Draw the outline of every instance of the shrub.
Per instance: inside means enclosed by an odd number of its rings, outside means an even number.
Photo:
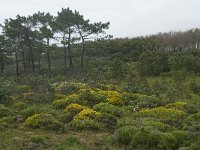
[[[79,140],[74,136],[72,135],[70,135],[66,137],[64,141],[65,142],[63,142],[57,146],[56,150],[84,150],[85,149],[81,144]]]
[[[55,118],[51,115],[46,113],[41,113],[39,114],[35,114],[32,116],[27,118],[24,124],[25,126],[33,128],[39,128],[47,130],[62,130],[63,128],[63,126],[61,122],[60,122]]]
[[[54,87],[58,94],[59,93],[64,95],[77,93],[80,89],[82,89],[86,87],[86,85],[81,83],[75,83],[61,82],[62,83],[58,83],[54,84]]]
[[[6,124],[10,125],[14,123],[16,123],[17,120],[16,120],[15,116],[6,116],[8,117],[4,117],[0,119],[0,123],[8,123]]]
[[[122,111],[119,107],[108,103],[102,103],[104,102],[97,104],[93,106],[93,109],[100,112],[107,113],[111,114],[118,117],[122,116]]]
[[[115,127],[117,123],[117,118],[114,116],[110,114],[106,113],[101,113],[101,115],[99,115],[94,119],[97,121],[101,123],[102,125],[103,123],[103,127],[105,127],[110,130],[113,130]]]
[[[133,105],[134,104],[135,106],[136,102],[137,98],[138,98],[137,94],[124,92],[122,95],[122,99],[123,99],[126,105]]]
[[[13,104],[13,108],[17,110],[18,111],[20,111],[26,108],[27,107],[26,103],[21,102],[17,102]]]
[[[192,143],[188,148],[188,150],[199,150],[200,148],[200,139],[198,140],[197,141]]]
[[[125,102],[122,98],[122,97],[121,93],[120,93],[116,91],[106,91],[105,93],[107,97],[106,101],[111,104],[115,105],[119,105],[120,106],[125,104]]]
[[[36,105],[32,105],[32,106],[26,108],[21,111],[20,114],[22,117],[23,118],[25,119],[37,113],[40,113],[41,111],[41,110],[40,106]]]
[[[93,120],[87,119],[85,120],[73,120],[68,124],[75,130],[100,130],[102,127],[103,126],[99,123]]]
[[[36,135],[34,136],[32,136],[30,140],[32,142],[38,144],[44,144],[46,139],[44,136]]]
[[[189,132],[181,130],[176,130],[171,132],[176,139],[177,141],[177,145],[178,143],[177,147],[181,147],[182,145],[186,143],[186,141],[190,139],[191,136]]]
[[[11,110],[3,105],[4,104],[0,104],[0,118],[8,116],[12,114]]]
[[[53,98],[54,100],[55,95],[55,91],[49,79],[47,78],[45,78],[41,76],[36,76],[38,77],[32,77],[30,78],[29,76],[27,83],[25,84],[29,86],[31,90],[31,94],[30,95],[28,94],[26,98],[31,102],[35,103],[38,102],[36,103],[41,103],[52,102]]]
[[[9,95],[9,93],[7,89],[6,88],[2,88],[0,85],[0,104],[6,104],[10,103],[10,99],[8,95]]]
[[[67,108],[65,107],[71,103],[74,103],[78,101],[79,97],[79,95],[75,94],[71,94],[65,97],[66,98],[56,100],[53,102],[53,106],[58,109],[62,109]]]
[[[16,92],[19,94],[26,93],[30,91],[31,89],[31,87],[27,85],[19,85],[17,86],[16,87]]]
[[[106,98],[105,94],[101,90],[97,91],[96,91],[89,89],[81,89],[79,92],[81,100],[81,101],[80,103],[84,105],[91,106],[92,106],[101,102],[105,100]]]
[[[172,134],[168,133],[163,133],[158,131],[154,131],[144,130],[145,131],[140,130],[136,132],[132,137],[131,145],[134,147],[138,148],[149,149],[167,150],[174,150],[177,146],[177,141],[175,137]]]
[[[89,108],[85,106],[84,106],[74,103],[73,103],[69,105],[65,108],[65,110],[63,111],[67,112],[71,112],[76,114],[77,113],[78,113],[83,110]]]
[[[176,102],[174,103],[170,103],[165,106],[167,108],[174,109],[183,110],[186,105],[186,103],[184,102]]]
[[[156,121],[156,120],[154,121],[149,119],[145,119],[143,120],[138,122],[138,120],[134,121],[137,123],[134,123],[138,126],[136,127],[141,127],[141,126],[146,129],[153,130],[157,130],[163,132],[169,132],[175,129],[171,126],[162,122]]]
[[[200,136],[200,123],[199,125],[200,119],[200,111],[199,113],[193,114],[188,117],[184,120],[184,127],[182,128],[186,129],[192,133],[194,137],[195,138],[199,136]]]
[[[138,112],[138,115],[144,117],[146,117],[155,118],[165,122],[174,124],[174,123],[176,124],[180,122],[186,115],[186,113],[180,110],[173,109],[162,107],[156,107],[158,108],[148,109],[143,109]]]
[[[138,130],[139,129],[134,126],[125,126],[117,130],[116,135],[117,133],[117,141],[121,144],[127,145],[130,144],[131,140],[132,142],[132,137]]]
[[[75,114],[71,112],[64,112],[63,114],[63,112],[57,116],[60,121],[64,123],[68,123],[73,120],[73,117],[77,114]]]
[[[85,109],[83,110],[74,117],[74,120],[85,120],[94,119],[99,116],[101,115],[101,113],[93,110],[91,109]]]
[[[136,94],[138,98],[137,99],[135,104],[139,106],[137,107],[144,108],[152,108],[163,105],[163,101],[154,96],[143,95],[141,94]]]

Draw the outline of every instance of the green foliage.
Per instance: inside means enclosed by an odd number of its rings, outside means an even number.
[[[65,97],[66,98],[58,99],[54,100],[53,105],[55,108],[60,109],[65,109],[67,105],[69,105],[71,103],[75,103],[79,101],[79,95],[77,94],[71,94]]]
[[[117,140],[120,144],[124,144],[126,145],[130,144],[131,140],[132,142],[132,136],[139,130],[134,126],[125,126],[117,130]]]
[[[153,95],[151,96],[139,94],[136,94],[137,98],[135,102],[134,102],[138,107],[143,108],[152,108],[163,105],[164,103],[163,101],[159,99],[155,96]]]
[[[120,108],[120,107],[107,103],[100,103],[95,105],[94,104],[93,109],[100,112],[107,113],[111,114],[117,117],[123,116],[122,115],[123,113],[121,109]]]
[[[44,143],[46,139],[44,136],[34,135],[36,136],[32,136],[30,140],[30,142],[32,142],[38,144],[44,144]]]
[[[0,118],[8,116],[12,114],[12,111],[8,108],[6,107],[2,104],[0,104]]]
[[[26,93],[30,92],[31,87],[27,85],[18,85],[16,88],[16,92],[19,94]]]
[[[58,83],[54,84],[54,87],[56,91],[57,92],[64,95],[73,94],[77,93],[78,91],[82,89],[87,87],[87,86],[81,83],[76,83],[66,82],[68,83],[64,82],[60,82],[62,83]]]
[[[178,71],[181,70],[186,70],[188,72],[192,72],[199,73],[200,71],[200,66],[199,51],[197,50],[190,50],[184,53],[180,53],[180,52],[175,54],[174,56],[171,56],[169,60],[171,68],[174,70]]]
[[[162,121],[166,122],[173,125],[178,125],[176,124],[182,121],[180,120],[183,120],[186,115],[186,113],[180,110],[173,109],[169,108],[161,107],[156,107],[158,108],[148,109],[143,109],[138,112],[138,115],[142,117],[148,117],[158,119]]]
[[[83,110],[74,117],[74,120],[89,120],[94,119],[101,115],[101,113],[93,110],[91,109],[85,109]]]
[[[63,130],[63,124],[60,122],[54,117],[50,114],[45,113],[41,113],[39,114],[35,114],[27,118],[24,124],[26,126],[32,128],[40,128],[46,130]]]
[[[72,135],[68,135],[62,143],[57,146],[56,150],[84,150],[86,149],[82,146],[80,142],[76,137]]]
[[[155,51],[146,51],[142,53],[140,57],[138,66],[138,70],[141,75],[159,75],[164,72],[168,72],[169,71],[169,67],[167,53],[165,52],[159,51],[153,50]]]
[[[106,98],[105,94],[103,92],[102,93],[100,89],[100,91],[96,91],[89,89],[81,89],[79,92],[80,97],[81,101],[82,104],[85,105],[92,106],[101,102],[105,100]]]
[[[13,104],[13,108],[18,111],[22,111],[23,109],[27,108],[27,104],[22,102],[17,102]]]
[[[97,116],[95,119],[97,121],[101,124],[102,124],[102,127],[104,127],[109,130],[111,130],[115,129],[115,127],[117,123],[117,118],[114,116],[110,114],[106,113],[102,113],[102,114]]]
[[[78,130],[100,130],[102,127],[103,126],[99,123],[93,120],[87,119],[83,120],[73,120],[68,124],[73,128],[71,129]]]
[[[66,107],[64,111],[66,112],[70,112],[76,114],[83,110],[88,108],[88,107],[80,105],[75,103],[72,103]]]
[[[31,77],[28,82],[27,85],[28,86],[29,86],[32,92],[25,97],[29,102],[40,103],[46,103],[50,102],[54,99],[55,95],[55,91],[51,83],[48,79],[41,77],[43,76],[39,76],[37,77]]]

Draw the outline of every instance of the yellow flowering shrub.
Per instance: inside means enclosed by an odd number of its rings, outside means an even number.
[[[53,105],[55,108],[62,109],[67,108],[65,107],[71,103],[78,101],[79,97],[79,95],[77,94],[71,94],[62,99],[55,100],[53,103]]]
[[[170,103],[165,106],[166,108],[170,108],[175,109],[182,110],[186,104],[185,102],[176,102],[174,103]]]
[[[61,82],[59,83],[55,83],[54,85],[54,89],[55,89],[57,93],[65,94],[69,94],[76,93],[81,89],[83,89],[87,87],[87,85],[82,83],[65,82]]]
[[[124,99],[123,101],[122,97],[121,93],[120,93],[116,91],[105,91],[105,93],[107,97],[106,101],[111,104],[116,105],[123,105],[124,103]]]
[[[80,99],[81,99],[80,103],[84,105],[92,106],[99,103],[104,101],[106,100],[106,96],[105,93],[100,90],[96,89],[95,90],[89,89],[82,89],[79,91]]]
[[[74,117],[74,120],[83,120],[94,119],[99,116],[101,115],[101,113],[93,110],[91,109],[85,109],[83,110]]]
[[[87,108],[88,108],[88,107],[77,104],[75,103],[73,103],[71,104],[66,107],[64,111],[67,112],[79,112]]]
[[[35,114],[27,118],[24,124],[26,126],[32,128],[39,128],[47,130],[61,130],[63,127],[62,123],[56,119],[53,115],[45,113],[41,113],[39,114]]]
[[[168,108],[162,107],[156,107],[158,108],[148,109],[142,109],[138,112],[139,116],[146,117],[154,118],[159,119],[163,121],[179,121],[183,119],[186,115],[186,113],[180,110]]]

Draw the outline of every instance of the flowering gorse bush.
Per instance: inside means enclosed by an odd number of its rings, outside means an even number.
[[[85,120],[94,119],[99,116],[101,115],[101,113],[93,110],[91,109],[85,109],[83,110],[74,117],[74,120]]]

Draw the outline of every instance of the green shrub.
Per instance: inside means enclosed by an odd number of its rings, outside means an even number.
[[[158,131],[154,131],[144,130],[145,131],[139,130],[141,131],[137,131],[132,137],[131,145],[134,147],[138,148],[149,149],[167,150],[173,150],[177,148],[177,141],[175,137],[172,134],[168,133],[163,133]]]
[[[134,126],[125,126],[123,127],[118,129],[116,133],[117,135],[117,141],[121,144],[127,145],[130,144],[130,143],[132,140],[133,135],[138,131],[138,130],[139,129]]]
[[[117,118],[111,114],[105,113],[101,113],[101,115],[99,115],[94,119],[97,121],[102,124],[104,125],[102,126],[108,129],[111,130],[115,129],[115,127],[117,123]]]
[[[14,116],[6,116],[8,117],[4,117],[0,119],[0,123],[6,123],[10,125],[17,122],[16,117]]]
[[[176,102],[174,103],[170,103],[165,106],[167,108],[176,109],[180,110],[184,110],[184,106],[185,107],[187,103],[183,102]]]
[[[52,85],[52,84],[49,79],[41,76],[37,76],[35,77],[29,77],[27,80],[27,81],[26,85],[30,87],[31,92],[28,92],[28,94],[24,93],[26,94],[25,99],[31,103],[45,103],[52,102],[53,98],[54,100],[55,95],[55,91]]]
[[[141,119],[137,120],[136,119],[135,124],[137,127],[141,127],[141,126],[146,129],[153,130],[157,130],[163,132],[169,132],[175,129],[171,126],[162,122],[161,122],[154,120],[154,121],[151,119],[147,119],[139,120]]]
[[[73,120],[73,119],[76,114],[75,114],[72,112],[62,112],[61,114],[57,115],[57,117],[60,121],[64,123],[68,123]]]
[[[63,130],[63,124],[60,122],[50,114],[45,113],[41,113],[39,114],[35,114],[32,116],[27,118],[24,124],[25,126],[33,128],[39,128],[47,130]]]
[[[186,115],[186,113],[180,110],[173,109],[162,107],[156,107],[158,108],[148,109],[143,109],[138,112],[138,115],[141,117],[146,117],[155,118],[168,123],[171,124],[176,125],[182,121]]]
[[[79,95],[75,94],[72,94],[68,95],[64,98],[62,99],[54,100],[53,105],[55,108],[60,109],[65,109],[67,105],[72,104],[70,103],[75,103],[79,101]]]
[[[191,138],[191,136],[189,132],[181,130],[176,130],[171,132],[176,139],[177,141],[177,145],[178,143],[177,147],[182,147],[186,142],[187,141]]]
[[[192,143],[188,148],[188,150],[199,150],[200,148],[200,139],[198,140],[197,141]]]
[[[137,98],[138,98],[137,94],[124,92],[122,95],[122,99],[123,99],[126,105],[135,105],[136,103]]]
[[[63,142],[57,146],[56,150],[85,150],[85,149],[81,144],[79,140],[74,136],[72,135],[68,135],[70,136],[67,136],[65,140],[63,141],[65,142]]]
[[[64,82],[60,82],[62,83],[58,83],[54,84],[54,87],[56,91],[57,92],[64,95],[73,94],[78,92],[79,90],[87,87],[88,86],[81,83],[74,83],[66,82],[68,83]]]
[[[25,119],[37,113],[40,113],[41,111],[41,110],[40,106],[36,105],[32,105],[32,106],[26,108],[21,111],[20,114],[22,117],[23,118]]]
[[[0,104],[0,118],[8,116],[12,114],[11,110],[3,105],[4,104]]]
[[[0,86],[0,104],[9,104],[11,99],[9,97],[9,93],[7,89]]]
[[[121,111],[120,107],[107,103],[100,103],[93,106],[93,108],[94,110],[105,113],[108,113],[118,117],[122,116],[122,109]]]
[[[33,135],[30,139],[31,142],[38,144],[44,144],[46,139],[44,136],[36,135],[34,137]]]
[[[13,104],[13,108],[17,110],[18,111],[20,111],[26,108],[27,108],[27,107],[26,103],[21,102],[17,102]]]
[[[99,123],[93,120],[89,120],[88,119],[84,120],[73,120],[68,124],[75,130],[100,130],[102,127],[103,126]]]
[[[135,104],[139,107],[142,108],[152,108],[163,105],[163,101],[159,99],[155,96],[151,96],[139,94],[136,94],[138,98],[137,99]]]
[[[101,115],[103,115],[99,112],[95,111],[91,109],[85,109],[83,110],[74,117],[74,120],[91,120],[96,118]]]
[[[16,87],[16,92],[19,94],[26,93],[30,91],[31,89],[31,87],[27,85],[19,85],[17,86]]]
[[[80,98],[81,100],[81,104],[89,106],[92,106],[99,103],[104,101],[106,98],[105,94],[102,92],[100,91],[102,90],[96,91],[89,89],[81,89],[79,92]]]
[[[71,112],[75,114],[76,114],[83,110],[89,108],[85,106],[84,106],[74,103],[73,103],[69,105],[65,108],[64,112],[65,111],[66,112]]]

